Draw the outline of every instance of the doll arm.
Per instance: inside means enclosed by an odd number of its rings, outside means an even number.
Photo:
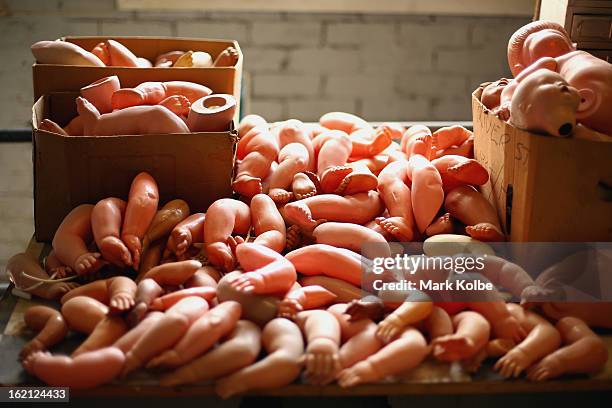
[[[175,368],[191,361],[198,356],[209,350],[219,339],[232,331],[240,317],[241,311],[241,307],[239,303],[234,301],[228,301],[220,304],[203,315],[191,325],[185,334],[173,348],[164,352],[158,356],[154,358],[147,364],[147,368],[154,368],[158,367],[167,368]]]
[[[73,358],[65,356],[54,356],[49,353],[37,352],[30,355],[23,363],[26,370],[40,379],[48,385],[75,388],[91,388],[108,382],[116,377],[120,372],[125,360],[124,354],[118,349],[114,347],[108,347],[96,351],[85,353]]]
[[[403,328],[421,321],[427,318],[433,309],[433,303],[430,301],[405,301],[395,310],[379,323],[377,332],[376,333],[377,337],[386,344],[390,343],[394,337],[398,335]]]
[[[159,192],[157,184],[153,178],[147,173],[144,172],[137,175],[134,179],[131,186],[122,229],[121,238],[131,252],[134,267],[138,269],[142,247],[142,240],[156,213],[159,197]]]
[[[493,333],[497,338],[507,339],[518,343],[524,339],[527,334],[525,330],[521,325],[518,319],[509,312],[504,301],[479,301],[469,303],[470,308],[484,316],[491,325]]]
[[[190,210],[188,205],[185,201],[178,199],[166,203],[159,211],[157,211],[150,224],[143,239],[143,251],[153,242],[166,236],[182,221],[189,215]]]
[[[167,310],[179,301],[187,297],[194,296],[200,297],[208,301],[209,305],[216,296],[216,292],[215,288],[207,286],[196,286],[193,287],[176,291],[157,298],[152,301],[150,305],[150,310]]]
[[[144,318],[152,302],[163,293],[163,289],[154,279],[144,279],[138,283],[135,298],[135,305],[129,313],[127,317],[130,326],[134,327]]]
[[[295,318],[296,314],[304,310],[316,309],[327,305],[334,301],[337,297],[336,295],[324,288],[318,285],[312,285],[314,286],[301,287],[290,291],[279,304],[278,316],[291,319]]]
[[[110,346],[128,331],[127,325],[121,317],[114,316],[112,317],[106,317],[97,324],[91,333],[87,338],[72,354],[73,358],[84,353],[101,349]]]
[[[96,300],[108,306],[109,302],[108,279],[104,279],[102,280],[97,280],[81,286],[70,291],[63,296],[60,301],[62,305],[68,301],[78,296],[83,296],[91,298]]]
[[[608,351],[605,344],[602,339],[595,334],[582,320],[571,317],[565,317],[557,322],[556,327],[561,334],[563,342],[565,346],[557,350],[545,357],[539,362],[527,370],[527,375],[530,380],[539,381],[550,379],[568,373],[595,373],[602,369],[608,359]]]
[[[128,331],[114,342],[113,346],[119,348],[125,355],[130,350],[143,335],[151,329],[154,325],[164,314],[161,312],[154,311],[149,313],[144,319],[134,327]]]
[[[194,275],[194,273],[203,266],[199,261],[191,260],[174,262],[159,265],[153,268],[142,277],[142,280],[148,279],[152,279],[160,285],[166,285],[177,286],[182,284]]]
[[[97,56],[87,51],[75,44],[65,41],[39,41],[31,46],[31,50],[37,62],[43,64],[79,65],[104,67],[105,65]]]
[[[60,312],[54,309],[44,306],[36,306],[28,307],[24,315],[24,319],[25,323],[29,328],[38,332],[36,336],[21,349],[20,358],[24,359],[33,352],[46,350],[63,340],[68,333],[68,327]]]
[[[217,269],[210,265],[206,265],[196,271],[196,273],[184,283],[184,287],[188,288],[199,287],[209,287],[215,289],[217,288],[219,280],[220,280],[222,275]]]
[[[229,375],[255,362],[261,349],[261,329],[255,324],[246,320],[239,320],[234,329],[222,343],[204,355],[182,366],[161,378],[160,385],[165,386],[172,386],[210,380]]]

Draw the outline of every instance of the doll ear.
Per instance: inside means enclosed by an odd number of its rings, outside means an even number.
[[[595,92],[592,89],[585,88],[577,90],[580,97],[580,100],[577,112],[578,118],[581,118],[588,115],[592,112],[598,108],[601,102],[601,97]]]

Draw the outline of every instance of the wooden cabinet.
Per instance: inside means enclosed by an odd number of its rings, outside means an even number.
[[[587,51],[609,62],[612,62],[612,0],[540,0],[536,8],[536,17],[541,20],[547,20],[554,21],[564,26],[579,49]]]

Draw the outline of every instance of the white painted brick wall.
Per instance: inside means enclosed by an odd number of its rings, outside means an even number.
[[[249,100],[244,103],[249,112],[259,113],[270,120],[281,120],[292,116],[307,121],[317,119],[321,113],[331,110],[349,110],[373,121],[471,119],[469,95],[477,84],[509,74],[506,66],[505,51],[507,40],[514,30],[528,22],[526,18],[490,18],[390,15],[253,13],[196,11],[190,12],[134,12],[118,11],[114,0],[3,0],[9,11],[8,16],[0,16],[0,49],[3,59],[0,69],[0,85],[4,92],[0,102],[0,128],[27,128],[31,117],[31,57],[29,47],[36,40],[57,38],[63,35],[137,35],[235,38],[240,42],[245,56],[245,85]],[[25,204],[31,197],[31,164],[28,144],[0,145],[0,157],[3,168],[0,177],[0,219],[6,226],[0,238],[0,265],[6,261],[6,256],[24,246],[32,232],[31,205]],[[13,220],[6,218],[16,210],[20,217]]]

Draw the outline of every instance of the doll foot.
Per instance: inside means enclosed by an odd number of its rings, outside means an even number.
[[[308,207],[304,204],[300,202],[295,202],[288,204],[284,207],[286,215],[290,218],[296,222],[296,224],[303,228],[312,230],[318,225],[316,221],[312,219],[311,213]]]
[[[163,100],[157,104],[165,107],[174,113],[178,116],[187,116],[189,113],[191,105],[189,99],[183,95],[173,95]]]
[[[427,236],[432,236],[442,234],[453,234],[453,225],[450,214],[446,213],[435,220],[427,228],[425,232]]]
[[[305,173],[299,173],[294,176],[292,184],[292,189],[294,196],[296,200],[301,200],[313,196],[317,194],[317,189],[315,184],[309,175]]]
[[[213,67],[231,67],[235,66],[238,61],[239,57],[237,50],[233,47],[228,47],[223,51],[221,52],[214,62]]]
[[[112,310],[118,312],[123,312],[128,310],[134,306],[135,301],[134,296],[127,293],[118,293],[113,296],[110,300],[109,304]]]
[[[497,227],[492,224],[488,223],[480,223],[473,226],[466,226],[466,233],[475,239],[482,241],[493,241],[491,242],[505,241],[505,237]]]
[[[270,190],[268,194],[273,201],[278,205],[282,205],[285,204],[290,201],[293,197],[293,193],[280,188],[276,188],[271,190]]]
[[[191,235],[188,231],[182,230],[176,230],[171,234],[171,238],[173,241],[175,250],[175,254],[177,257],[183,255],[191,245]]]
[[[341,371],[338,376],[338,383],[343,389],[365,383],[369,383],[377,381],[381,379],[374,369],[371,363],[367,361],[361,361],[351,367]]]
[[[340,185],[347,175],[351,173],[353,170],[352,168],[345,166],[335,166],[325,170],[322,175],[320,180],[322,191],[325,193],[330,193],[336,190]]]
[[[107,236],[100,241],[99,248],[103,258],[113,264],[122,267],[131,266],[132,262],[131,255],[127,247],[119,238],[112,236]]]
[[[527,378],[532,381],[544,381],[561,376],[564,372],[563,368],[558,359],[551,355],[549,355],[531,367],[527,371]]]
[[[141,240],[136,235],[122,235],[121,239],[128,249],[131,255],[131,263],[134,268],[138,270],[142,248],[142,244]]]
[[[56,123],[51,120],[47,119],[43,119],[39,127],[40,130],[48,131],[49,132],[59,134],[65,136],[69,136],[67,132]]]
[[[378,154],[382,152],[392,143],[393,135],[392,131],[389,127],[385,126],[380,126],[377,130],[371,145],[369,146],[368,151],[370,157]]]
[[[96,272],[108,263],[100,259],[101,254],[96,252],[94,253],[86,253],[78,257],[75,262],[74,269],[77,275],[83,275],[90,274]]]
[[[129,351],[126,355],[125,362],[121,373],[120,374],[120,378],[124,378],[132,372],[141,367],[142,367],[142,361],[132,353]]]
[[[295,299],[286,298],[280,301],[278,305],[278,309],[277,316],[283,318],[289,319],[290,320],[294,320],[296,316],[299,312],[303,311],[302,305]]]
[[[235,260],[232,252],[230,248],[227,244],[219,242],[209,244],[206,248],[207,255],[209,262],[218,267],[222,268],[226,272],[230,272],[234,270],[235,264]]]
[[[233,186],[234,191],[246,197],[250,198],[258,194],[262,193],[263,189],[260,177],[259,178],[246,175],[242,175],[237,177],[232,186]]]
[[[147,304],[143,302],[140,302],[134,306],[131,310],[127,316],[127,321],[130,327],[134,327],[143,320],[149,308]]]
[[[24,360],[33,353],[40,351],[42,351],[46,349],[45,345],[37,339],[36,338],[24,345],[19,354],[19,356],[20,360]]]
[[[530,359],[519,347],[515,347],[495,363],[494,368],[499,374],[506,378],[514,377],[515,378],[519,376],[523,370],[525,370],[531,363]]]
[[[215,391],[220,398],[225,399],[229,398],[246,390],[244,386],[244,382],[238,377],[230,376],[217,380],[215,387]]]
[[[374,174],[368,173],[351,173],[345,177],[334,193],[340,195],[351,195],[377,189],[378,180]]]
[[[52,354],[51,353],[47,351],[35,351],[30,354],[22,361],[22,365],[26,372],[27,372],[32,375],[33,375],[35,363],[38,358],[48,355]]]
[[[472,357],[474,354],[474,344],[472,340],[463,336],[455,334],[442,336],[432,340],[433,352],[434,357],[440,361],[449,362],[463,360]]]
[[[302,243],[302,232],[300,228],[296,225],[291,225],[286,231],[286,250],[291,251],[298,248]]]
[[[169,368],[178,366],[180,363],[179,355],[173,350],[167,350],[160,355],[156,357],[149,361],[149,362],[146,366],[147,369],[160,368]]]
[[[412,240],[414,236],[413,231],[411,227],[406,221],[403,217],[391,217],[387,218],[381,217],[376,218],[376,223],[386,232],[394,237],[398,241],[403,242],[407,242]]]
[[[260,293],[265,289],[264,280],[260,273],[252,272],[248,272],[236,277],[229,283],[234,289],[238,291],[246,294],[255,293]]]

